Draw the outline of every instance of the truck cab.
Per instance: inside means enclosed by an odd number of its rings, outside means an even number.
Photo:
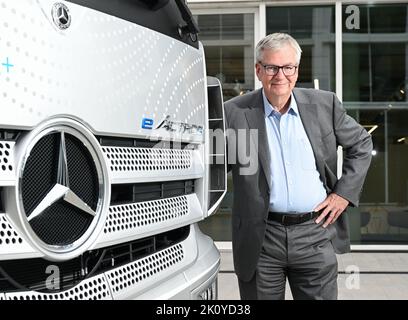
[[[215,212],[226,192],[225,128],[220,84],[216,78],[207,77],[203,47],[198,38],[198,29],[184,1],[102,0],[51,1],[47,0],[2,0],[0,8],[0,299],[23,300],[88,299],[216,299],[220,255],[212,240],[201,232],[197,224]]]

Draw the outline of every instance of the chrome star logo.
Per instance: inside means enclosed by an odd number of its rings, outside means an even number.
[[[39,204],[28,217],[28,222],[35,218],[39,216],[49,207],[53,204],[61,199],[66,202],[74,206],[88,214],[92,216],[96,216],[96,212],[90,208],[87,204],[70,189],[69,184],[69,178],[67,160],[65,141],[65,136],[64,132],[61,132],[61,139],[59,148],[57,180],[54,186],[42,200]]]
[[[71,22],[71,16],[68,8],[65,4],[61,3],[57,3],[53,5],[52,11],[52,15],[54,22],[57,26],[59,28],[63,30],[68,28],[70,26]]]
[[[90,130],[81,123],[69,118],[53,118],[44,122],[21,138],[20,143],[21,156],[18,163],[17,178],[17,184],[14,191],[10,191],[11,203],[15,201],[17,210],[16,223],[20,225],[32,247],[41,252],[44,258],[51,261],[65,261],[76,257],[81,254],[97,241],[100,233],[103,229],[110,200],[110,188],[108,172],[103,153],[98,141]]]

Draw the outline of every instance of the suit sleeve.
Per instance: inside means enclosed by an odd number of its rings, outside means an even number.
[[[347,115],[344,108],[336,96],[333,93],[333,121],[334,131],[337,140],[337,144],[343,146],[343,164],[342,175],[335,186],[333,192],[341,196],[349,201],[351,205],[357,207],[358,205],[364,182],[371,160],[372,155],[371,153],[373,146],[371,136],[366,130],[351,117]]]

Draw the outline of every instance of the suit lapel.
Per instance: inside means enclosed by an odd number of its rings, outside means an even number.
[[[268,140],[266,131],[264,110],[262,94],[262,90],[258,90],[254,92],[255,98],[252,105],[246,110],[245,115],[250,129],[258,129],[258,155],[260,164],[265,174],[269,187],[271,187],[270,158],[270,154]]]
[[[323,179],[325,179],[324,165],[323,160],[321,135],[318,115],[317,104],[311,104],[309,100],[306,95],[299,91],[295,88],[293,91],[298,107],[302,122],[307,135],[312,147],[316,161],[317,168],[319,172]]]

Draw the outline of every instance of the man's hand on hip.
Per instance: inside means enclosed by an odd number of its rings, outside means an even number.
[[[334,223],[347,207],[349,203],[349,201],[338,195],[334,193],[332,193],[327,196],[328,197],[313,210],[318,211],[324,209],[322,213],[318,217],[314,222],[319,223],[326,218],[325,223],[324,221],[323,227],[326,228],[330,224]]]

